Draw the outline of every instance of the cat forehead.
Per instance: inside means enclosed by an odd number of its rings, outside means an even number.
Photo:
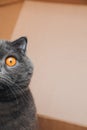
[[[9,43],[11,41],[4,40],[0,40],[0,45],[3,44]]]
[[[0,55],[4,55],[10,51],[11,49],[11,47],[8,41],[2,40],[0,40]]]
[[[2,47],[6,48],[4,47],[10,47],[11,45],[10,46],[11,42],[10,41],[4,40],[0,40],[0,49]]]
[[[0,40],[0,44],[7,42],[4,40]]]

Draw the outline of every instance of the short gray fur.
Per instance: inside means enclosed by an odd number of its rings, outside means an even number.
[[[32,95],[30,90],[29,87],[28,88],[33,72],[33,66],[29,58],[25,55],[27,43],[27,39],[26,37],[22,37],[12,42],[3,40],[0,40],[0,130],[37,130],[37,120],[36,109]],[[15,66],[11,67],[7,66],[5,62],[6,58],[10,56],[12,56],[16,58],[17,60],[17,62]]]

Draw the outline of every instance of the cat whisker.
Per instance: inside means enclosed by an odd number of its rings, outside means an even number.
[[[26,92],[24,90],[19,87],[18,86],[16,91],[15,89],[15,91],[22,94],[22,97],[25,102],[28,102],[28,96],[26,96],[24,92]]]
[[[22,95],[24,102],[28,102],[26,103],[30,102],[28,100],[28,96],[25,95],[25,91],[29,89],[28,87],[25,89],[20,88],[16,83],[12,81],[10,77],[2,75],[0,75],[0,76],[5,83],[7,83],[7,85],[9,89],[15,98],[17,103],[18,105],[18,103],[17,99],[16,94],[22,94],[23,96]],[[17,88],[17,90],[12,87],[13,88],[9,87],[11,84],[13,86],[14,84]]]

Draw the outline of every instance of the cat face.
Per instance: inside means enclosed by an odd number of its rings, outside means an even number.
[[[17,93],[18,91],[16,90],[20,90],[24,89],[23,90],[27,88],[31,78],[33,71],[33,66],[30,60],[26,55],[25,52],[26,54],[27,39],[26,37],[22,37],[12,42],[6,41],[1,40],[0,43],[0,90],[3,89],[15,89]]]

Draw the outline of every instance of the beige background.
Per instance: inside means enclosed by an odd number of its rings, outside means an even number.
[[[28,36],[29,40],[28,48],[27,52],[28,54],[31,58],[34,64],[35,68],[34,73],[30,87],[31,87],[36,102],[38,113],[41,114],[46,115],[54,118],[63,120],[82,125],[87,126],[87,6],[69,5],[58,4],[38,2],[32,2],[26,1],[23,7],[15,29],[13,34],[12,39],[15,39],[22,35],[24,35]]]

